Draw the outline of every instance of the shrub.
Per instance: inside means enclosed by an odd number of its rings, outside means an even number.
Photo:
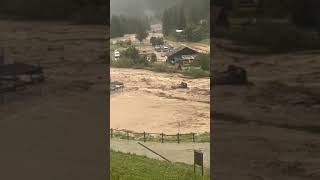
[[[150,40],[150,44],[151,42],[152,46],[155,46],[156,44],[156,37],[151,37]]]
[[[161,64],[153,64],[152,66],[152,70],[158,72],[174,73],[176,72],[176,69],[174,67],[167,65],[169,64],[163,63],[159,63]]]
[[[183,71],[183,74],[187,76],[189,76],[195,78],[208,77],[210,76],[210,72],[206,71],[203,70],[198,68],[192,67],[189,68]]]
[[[151,63],[153,63],[157,61],[157,57],[156,54],[153,53],[151,56]]]
[[[121,57],[120,59],[111,61],[111,66],[121,68],[143,68],[148,67],[150,66],[150,62],[144,57],[138,57],[137,59],[133,59],[126,57]]]
[[[196,63],[200,66],[202,70],[206,71],[210,71],[210,55],[208,54],[199,54],[196,59]]]
[[[115,60],[111,61],[111,66],[121,68],[129,68],[134,66],[134,62],[130,59],[126,58],[120,58],[119,60]]]
[[[164,41],[162,37],[151,37],[150,39],[150,43],[153,45],[151,46],[162,45],[164,44]]]
[[[136,59],[134,59],[134,65],[140,67],[146,67],[150,66],[150,62],[145,58],[147,57],[139,57]]]
[[[123,52],[123,56],[128,57],[126,58],[132,59],[134,60],[139,58],[138,55],[139,57],[139,53],[138,48],[137,50],[134,46],[130,46],[124,51]]]

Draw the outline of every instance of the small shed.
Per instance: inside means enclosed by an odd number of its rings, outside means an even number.
[[[197,51],[192,49],[188,47],[180,47],[168,53],[167,54],[167,62],[172,63],[170,64],[183,63],[192,63],[195,59],[198,53]]]

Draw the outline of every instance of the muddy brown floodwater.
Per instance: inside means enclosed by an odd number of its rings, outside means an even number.
[[[125,88],[111,96],[111,128],[124,129],[140,132],[144,132],[165,133],[169,134],[197,132],[198,133],[210,131],[210,90],[209,84],[210,80],[208,78],[200,79],[188,79],[182,75],[174,74],[157,73],[146,70],[124,69],[111,68],[111,77],[112,81],[120,81],[124,83]],[[174,89],[171,87],[183,82],[188,83],[189,89]]]
[[[63,22],[4,21],[0,21],[0,47],[5,47],[5,58],[10,62],[20,62],[30,64],[36,64],[40,63],[43,68],[46,80],[43,86],[43,96],[39,96],[39,86],[34,86],[15,93],[5,94],[6,103],[0,105],[0,140],[2,144],[0,150],[0,170],[1,168],[0,179],[32,179],[36,180],[45,179],[76,179],[80,180],[93,179],[103,179],[105,175],[106,154],[105,147],[105,128],[107,124],[107,116],[106,69],[106,39],[105,35],[108,30],[107,26],[73,25]]]
[[[319,119],[320,115],[320,83],[320,52],[304,52],[273,55],[251,55],[231,52],[221,49],[215,49],[214,70],[224,70],[230,63],[243,67],[247,70],[248,80],[252,82],[255,86],[213,86],[214,102],[214,112],[211,131],[214,137],[211,141],[215,148],[211,157],[213,164],[213,175],[218,179],[259,180],[313,180],[320,179],[320,123]]]

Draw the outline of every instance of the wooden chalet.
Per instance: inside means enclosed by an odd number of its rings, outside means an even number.
[[[198,53],[199,52],[188,47],[181,47],[176,49],[175,49],[171,51],[166,54],[167,60],[165,60],[169,63],[174,64],[185,64],[192,63],[195,59]]]

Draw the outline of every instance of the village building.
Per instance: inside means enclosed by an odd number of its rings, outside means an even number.
[[[188,47],[181,47],[179,48],[178,48],[169,52],[166,54],[167,58],[166,62],[173,64],[188,64],[192,63],[195,59],[198,53],[199,52]]]

